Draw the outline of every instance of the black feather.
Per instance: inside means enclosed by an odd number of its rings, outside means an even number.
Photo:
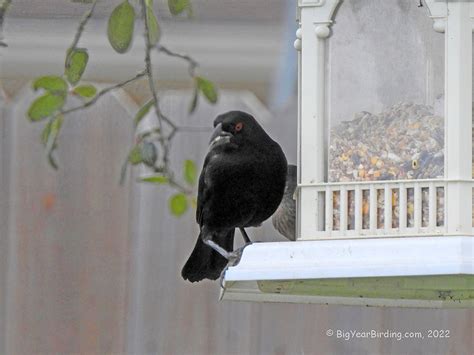
[[[218,279],[222,271],[227,266],[227,260],[217,252],[206,245],[203,242],[200,234],[195,246],[189,258],[183,268],[181,274],[184,280],[188,280],[191,282],[195,282],[200,281],[206,278],[209,279],[214,280]],[[223,247],[228,251],[233,251],[234,230],[229,230],[226,234],[214,239],[217,243]]]
[[[216,279],[227,264],[225,259],[202,241],[203,238],[214,241],[230,252],[233,248],[234,229],[257,226],[270,217],[277,208],[282,198],[285,185],[287,166],[286,159],[279,145],[269,137],[264,130],[251,115],[240,111],[231,111],[216,118],[213,125],[217,128],[212,136],[217,138],[212,142],[204,163],[199,180],[196,220],[200,227],[201,232],[194,250],[182,271],[182,277],[194,282],[205,278]]]

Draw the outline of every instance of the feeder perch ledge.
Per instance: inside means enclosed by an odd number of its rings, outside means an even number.
[[[354,239],[264,243],[255,243],[245,248],[239,264],[228,269],[225,274],[224,287],[221,291],[221,298],[225,300],[334,304],[351,305],[445,308],[465,308],[474,306],[474,237],[404,237],[401,244],[399,238]]]

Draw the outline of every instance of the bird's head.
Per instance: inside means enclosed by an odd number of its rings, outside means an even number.
[[[262,139],[266,139],[268,136],[263,129],[257,122],[254,117],[247,113],[240,111],[231,111],[220,115],[214,120],[214,131],[210,139],[211,148],[230,143],[239,146],[244,144],[253,142],[257,143],[262,141]]]

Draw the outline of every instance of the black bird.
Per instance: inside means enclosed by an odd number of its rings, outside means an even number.
[[[294,198],[294,194],[297,183],[297,167],[294,165],[288,165],[286,184],[282,201],[272,217],[272,224],[277,231],[289,240],[295,240],[296,231],[295,227],[296,211],[296,202]]]
[[[199,181],[196,220],[200,227],[200,233],[194,249],[182,270],[182,277],[192,282],[208,279],[216,280],[229,262],[233,264],[239,260],[242,250],[233,251],[234,228],[240,228],[247,243],[250,242],[243,228],[257,226],[270,217],[277,208],[283,196],[287,169],[286,159],[279,145],[269,137],[264,130],[251,115],[240,111],[231,111],[217,117],[214,122],[215,129],[210,140],[210,147],[204,162]]]

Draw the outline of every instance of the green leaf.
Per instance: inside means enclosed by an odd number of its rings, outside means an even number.
[[[65,102],[65,96],[54,95],[49,93],[45,94],[46,95],[41,96],[34,101],[29,108],[28,112],[28,116],[31,121],[38,121],[54,114],[57,110],[61,109]]]
[[[128,51],[131,45],[133,37],[135,17],[135,12],[133,6],[126,0],[125,0],[113,10],[109,18],[108,25],[108,31],[107,31],[109,42],[115,51],[122,54]]]
[[[216,89],[214,84],[210,81],[202,77],[196,77],[197,86],[201,92],[206,98],[210,103],[214,104],[216,103],[218,98]]]
[[[92,98],[96,95],[97,91],[96,87],[92,85],[87,84],[89,85],[81,85],[74,88],[73,91],[75,94],[80,96],[84,98]]]
[[[55,117],[51,122],[46,143],[46,149],[49,153],[50,152],[55,149],[54,148],[64,119],[64,116],[61,114]]]
[[[65,73],[68,81],[73,85],[77,84],[80,80],[86,68],[88,61],[89,57],[87,49],[81,48],[76,48],[68,52],[66,63]]]
[[[141,181],[146,182],[157,184],[166,184],[170,181],[169,180],[166,176],[160,175],[156,175],[154,176],[153,176],[141,178]]]
[[[153,46],[159,41],[161,35],[161,31],[158,22],[154,13],[153,10],[152,6],[146,6],[146,12],[148,28],[148,34],[150,45]]]
[[[128,155],[127,158],[122,165],[120,177],[119,184],[122,185],[123,185],[124,181],[125,181],[126,175],[128,164]]]
[[[151,107],[152,107],[154,102],[153,99],[151,99],[143,105],[138,111],[135,116],[134,121],[135,127],[138,126],[138,125],[140,122],[146,115],[149,111]]]
[[[56,94],[66,94],[68,87],[66,81],[62,78],[58,76],[43,76],[38,78],[34,81],[32,86],[35,91],[39,89],[43,89],[51,93]]]
[[[168,0],[168,4],[169,10],[172,15],[176,16],[183,12],[184,10],[190,6],[190,4],[189,0]]]
[[[187,211],[188,207],[188,203],[186,195],[182,193],[180,193],[173,195],[169,200],[169,208],[172,214],[176,216],[180,216],[184,214]]]
[[[196,182],[197,176],[197,168],[195,163],[191,160],[185,160],[183,166],[183,175],[184,179],[189,185],[194,186]]]
[[[42,141],[46,148],[49,164],[56,170],[59,168],[53,156],[53,153],[56,148],[57,137],[58,137],[64,118],[62,114],[56,116],[53,120],[50,120],[43,131],[42,136]]]
[[[199,88],[197,84],[196,83],[193,93],[193,97],[191,103],[189,107],[189,113],[192,114],[195,110],[197,106],[199,93]]]
[[[187,14],[188,18],[192,18],[194,16],[192,4],[189,0],[189,3],[186,9]]]
[[[48,161],[51,166],[56,170],[58,170],[58,164],[56,162],[54,157],[53,156],[53,151],[50,151],[48,154]]]
[[[128,160],[132,165],[136,165],[142,162],[143,161],[141,153],[141,149],[140,145],[137,145],[133,147],[128,156]]]

